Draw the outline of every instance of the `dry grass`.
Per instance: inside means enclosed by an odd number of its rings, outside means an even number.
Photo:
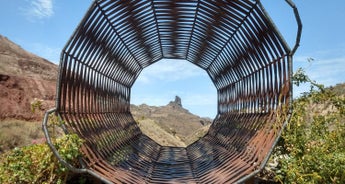
[[[0,120],[0,153],[2,153],[10,149],[12,149],[16,147],[20,147],[34,143],[36,141],[43,139],[44,135],[43,136],[43,132],[41,129],[41,122],[31,122],[20,120]]]
[[[205,126],[200,128],[186,137],[180,137],[176,134],[171,133],[174,131],[167,131],[152,119],[139,119],[141,120],[137,120],[139,126],[142,132],[149,137],[154,140],[159,144],[163,146],[170,146],[185,147],[201,138],[202,137],[207,133],[210,126],[210,125]]]
[[[184,141],[186,145],[189,145],[193,143],[206,135],[211,125],[207,125],[205,126],[200,128],[192,134],[186,137],[183,141]]]
[[[163,146],[169,146],[186,147],[185,143],[181,141],[182,140],[178,137],[173,135],[166,131],[155,122],[154,120],[150,119],[142,119],[137,121],[140,128],[143,133],[148,136],[154,140],[159,144]]]

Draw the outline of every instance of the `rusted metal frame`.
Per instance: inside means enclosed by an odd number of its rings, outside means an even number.
[[[224,68],[221,69],[223,69],[216,77],[215,75],[216,79],[220,77],[220,76],[227,75],[231,75],[233,79],[238,80],[238,78],[241,74],[240,73],[237,69],[238,68],[234,69],[239,63],[239,61],[235,61],[236,60],[240,57],[241,54],[239,52],[236,44],[235,43],[231,43],[233,42],[233,38],[231,42],[227,42],[232,49],[232,54],[235,62],[233,65],[229,65]],[[227,72],[229,71],[233,71],[231,72]],[[232,73],[233,73],[235,74],[233,75]],[[218,87],[219,89],[219,86]]]
[[[237,69],[243,71],[241,75],[243,78],[243,76],[247,76],[253,73],[255,70],[251,64],[253,61],[251,57],[252,57],[252,54],[249,53],[245,54],[247,49],[248,48],[243,47],[241,53],[242,51],[241,58],[242,58],[240,62],[236,67],[240,69]],[[234,38],[234,40],[239,42],[242,40]],[[240,48],[242,44],[238,44]]]
[[[136,28],[146,21],[142,19],[140,22],[136,21],[137,17],[140,16],[140,14],[143,14],[144,10],[147,9],[148,6],[144,7],[140,5],[147,3],[146,4],[149,2],[141,1],[140,2],[138,2],[142,4],[136,5],[138,4],[134,5],[133,3],[129,3],[128,1],[128,5],[123,8],[127,11],[125,12],[131,12],[128,14],[126,14],[130,17],[125,20],[129,21],[132,29],[131,30],[134,30],[135,36],[130,36],[132,40],[133,39],[139,40],[139,48],[145,49],[145,47],[146,47],[144,43],[143,36],[147,36],[143,34],[143,31],[144,27],[140,27],[140,29]],[[129,47],[134,44],[128,44],[129,46]],[[120,31],[119,34],[123,35]],[[130,10],[129,6],[132,7]],[[125,21],[124,19],[122,22]],[[128,30],[129,32],[129,29],[127,29]],[[135,54],[138,55],[140,54]],[[136,46],[138,46],[137,44]],[[139,12],[139,15],[138,14]],[[124,39],[125,41],[125,38]]]
[[[134,53],[138,56],[139,61],[140,60],[148,60],[144,57],[149,57],[151,61],[150,63],[152,63],[154,61],[154,57],[155,57],[153,52],[151,51],[150,53],[148,47],[152,48],[151,49],[157,46],[152,45],[155,40],[153,38],[157,36],[155,32],[149,32],[151,33],[147,33],[149,34],[144,36],[148,37],[148,41],[145,42],[150,42],[146,44],[150,44],[150,46],[146,45],[148,46],[143,46],[142,49],[141,49]],[[145,66],[147,65],[143,65],[143,67]],[[154,26],[153,23],[152,26]],[[133,39],[132,37],[131,39]],[[144,42],[143,43],[144,45]]]
[[[270,38],[273,39],[273,40],[277,38],[278,37],[273,36]],[[281,51],[280,51],[281,53],[283,52]],[[284,55],[286,55],[285,53]],[[278,39],[279,39],[280,38],[278,38]]]
[[[130,173],[120,169],[112,167],[108,162],[103,159],[100,159],[96,157],[93,158],[98,161],[94,163],[91,168],[100,175],[106,178],[109,182],[113,183],[134,183],[134,182],[136,178],[136,183],[144,183],[142,182],[141,182],[139,177],[132,176],[134,175],[134,173]],[[114,177],[113,173],[117,173],[116,177],[115,175]]]
[[[210,24],[206,25],[206,32],[209,37],[210,35],[210,39],[207,38],[206,40],[208,41],[207,48],[209,48],[210,49],[206,49],[204,55],[203,53],[202,59],[203,60],[199,61],[205,67],[208,65],[204,63],[210,60],[208,59],[214,58],[214,54],[220,50],[223,44],[220,40],[220,38],[223,39],[223,37],[218,34],[217,36],[217,28],[223,27],[221,26],[224,25],[224,16],[222,16],[223,12],[225,11],[224,8],[224,6],[219,6],[219,11],[215,10],[211,10],[217,12],[222,15],[216,14],[212,12],[210,12],[214,14],[210,18],[214,20],[214,19],[216,20],[212,22],[212,31],[209,30]],[[214,6],[217,7],[217,5]],[[212,7],[207,7],[210,8]]]
[[[243,154],[241,154],[243,160],[245,160],[248,164],[253,165],[256,167],[261,163],[260,154],[262,151],[263,150],[267,149],[267,146],[270,146],[263,144],[266,142],[267,136],[261,135],[259,130],[255,131],[257,132],[259,131],[259,134],[258,134],[254,136],[248,137],[248,141],[247,145],[246,150],[244,150]],[[260,145],[261,146],[256,146],[256,145]],[[250,118],[249,121],[251,120]]]
[[[237,115],[233,114],[229,114],[229,119],[227,123],[230,123],[234,130],[235,135],[228,141],[232,143],[231,145],[241,150],[237,150],[239,151],[244,151],[244,150],[248,145],[248,140],[252,137],[254,136],[252,127],[254,126],[255,128],[257,122],[255,121],[257,116],[256,114],[246,113],[237,113]]]
[[[191,46],[192,36],[193,38],[194,30],[195,26],[198,15],[199,10],[200,6],[200,0],[198,0],[197,3],[195,11],[194,18],[192,22],[192,25],[191,32],[187,45],[187,47],[186,58],[184,59],[189,60],[188,58]],[[194,63],[191,61],[190,61],[190,62]]]
[[[74,92],[76,88],[76,82],[77,82],[75,78],[77,74],[76,74],[75,70],[76,71],[77,62],[73,62],[72,66],[71,67],[71,78],[69,78],[69,88],[70,86],[69,94],[69,105],[70,103],[69,107],[70,111],[72,111],[74,114],[77,113],[77,107],[76,107],[74,99],[75,99],[76,93],[74,93]],[[73,93],[70,92],[74,91],[73,92]]]
[[[66,96],[63,95],[66,93],[67,88],[67,84],[68,83],[64,82],[66,75],[67,77],[68,72],[67,67],[68,63],[63,60],[67,60],[68,58],[67,53],[66,55],[63,51],[62,57],[64,58],[61,58],[60,68],[59,70],[60,74],[59,79],[58,78],[60,84],[59,85],[57,88],[57,100],[56,105],[58,112],[62,112],[60,111],[66,112],[65,103],[67,100]]]
[[[116,62],[115,61],[111,62],[111,60],[115,59],[119,59],[115,56],[111,56],[113,55],[109,53],[111,52],[107,52],[110,54],[108,54],[103,57],[98,57],[101,55],[96,56],[98,59],[93,62],[94,64],[99,63],[100,63],[98,68],[95,68],[96,70],[101,72],[105,74],[104,75],[111,77],[109,78],[114,78],[113,75],[112,77],[109,71],[109,68],[114,68],[111,66],[114,66]],[[133,75],[133,71],[129,70],[130,71],[129,74]],[[102,53],[105,51],[100,50],[100,53]],[[110,64],[107,64],[106,66],[107,61],[106,63],[107,60]],[[111,48],[107,48],[108,51]],[[115,36],[114,39],[116,39]],[[126,69],[128,69],[127,67]]]
[[[233,63],[236,61],[237,56],[233,49],[232,47],[231,52],[229,52],[230,59],[234,62],[228,64],[231,64],[223,67],[222,68],[222,69],[218,74],[216,77],[218,78],[220,76],[221,78],[216,80],[220,80],[221,81],[218,86],[217,84],[217,89],[220,89],[221,85],[229,85],[227,84],[232,83],[237,80],[237,76],[239,75],[238,71],[233,67],[229,67],[232,65],[236,64],[237,63]],[[223,70],[223,68],[227,68],[227,70]]]
[[[295,4],[292,0],[285,0],[293,10],[297,24],[297,32],[296,37],[295,44],[290,53],[290,55],[294,55],[294,54],[298,48],[299,46],[301,36],[302,32],[302,26],[303,28],[302,22],[300,17],[299,12],[296,5]]]
[[[71,103],[71,97],[69,91],[71,90],[70,87],[70,82],[72,81],[65,81],[71,78],[70,77],[71,73],[72,73],[70,68],[73,62],[69,62],[66,70],[66,74],[67,75],[63,76],[62,82],[64,83],[63,87],[64,87],[62,95],[63,96],[65,97],[63,106],[65,107],[63,108],[65,111],[69,111],[71,109],[68,109],[72,106]],[[69,56],[67,59],[71,60],[70,59]]]
[[[153,12],[154,16],[156,30],[158,35],[158,40],[160,48],[161,53],[161,57],[164,57],[163,48],[162,44],[163,45],[161,38],[161,35],[158,22],[157,19],[157,14],[155,6],[155,2],[153,1],[151,1],[151,8]]]
[[[85,64],[91,65],[92,67],[96,68],[98,67],[91,63],[97,63],[93,60],[95,60],[99,54],[99,53],[103,53],[106,48],[104,48],[100,47],[101,44],[99,43],[104,42],[104,41],[111,33],[111,31],[109,29],[105,31],[98,26],[100,26],[106,24],[105,18],[100,15],[99,15],[101,20],[98,20],[97,26],[96,28],[91,28],[94,29],[88,32],[84,32],[91,38],[96,38],[94,39],[88,39],[90,40],[84,44],[87,44],[89,46],[81,46],[85,48],[88,48],[83,51],[78,52],[81,53],[81,57],[75,56],[77,58],[82,61],[85,61]]]
[[[147,174],[143,173],[143,179],[147,181],[150,176],[151,171],[152,173],[152,168],[154,165],[152,161],[153,160],[155,160],[151,158],[156,156],[153,155],[160,152],[157,152],[157,150],[153,150],[152,147],[148,148],[150,146],[149,142],[148,142],[142,139],[144,135],[141,134],[139,138],[134,142],[131,144],[132,148],[136,150],[136,152],[140,153],[140,155],[136,153],[134,154],[136,154],[138,158],[137,160],[140,159],[141,161],[137,167],[143,171],[140,172],[145,172],[143,169],[147,169],[145,173]],[[143,148],[135,146],[136,145],[137,145],[139,141],[143,144],[145,144],[146,148],[150,149],[149,150],[149,152],[143,150]],[[132,160],[135,162],[136,162],[136,160]],[[147,168],[148,167],[150,168]]]
[[[272,152],[274,147],[278,141],[278,139],[280,136],[284,127],[285,127],[287,123],[291,117],[291,107],[287,118],[287,119],[284,123],[275,140],[270,150],[264,159],[259,169],[255,171],[251,174],[243,178],[238,182],[240,182],[244,181],[253,176],[257,174],[264,166],[267,162],[271,153]],[[295,12],[295,14],[298,24],[298,32],[295,45],[292,53],[291,51],[288,57],[288,69],[290,72],[290,76],[288,77],[291,77],[292,69],[292,55],[297,48],[299,44],[300,37],[302,26],[298,13],[297,9],[295,6],[291,6],[294,7],[294,11],[297,11],[297,15]],[[292,96],[291,98],[292,91],[291,82],[290,83],[290,103],[291,103]],[[280,38],[283,36],[279,36]],[[271,20],[270,22],[272,22]],[[288,0],[287,1],[288,3]]]
[[[93,4],[91,4],[89,8],[89,10],[85,15],[84,17],[78,25],[76,30],[73,32],[72,36],[68,39],[67,43],[64,47],[63,50],[60,55],[60,64],[58,72],[57,87],[56,85],[57,92],[56,97],[57,95],[56,102],[56,106],[58,111],[60,111],[61,97],[61,91],[63,78],[63,74],[66,72],[65,67],[66,65],[64,61],[64,51],[69,47],[69,43],[71,43],[81,26],[82,22],[85,22],[88,17],[90,16],[92,7],[93,7]]]
[[[145,27],[141,27],[140,30],[140,31],[141,33],[138,32],[139,30],[135,30],[134,35],[128,31],[131,31],[127,29],[126,31],[127,32],[122,34],[119,30],[119,34],[123,35],[123,40],[126,40],[126,44],[127,44],[129,49],[133,50],[133,54],[135,54],[138,58],[136,59],[143,61],[141,60],[146,60],[148,59],[144,58],[147,54],[147,57],[149,57],[147,47],[151,47],[147,45],[146,45],[144,40],[141,38],[144,36],[146,37],[147,35],[143,35],[144,33],[142,32],[144,28]],[[138,44],[140,45],[138,46],[133,44],[139,41],[140,40]],[[134,47],[133,49],[132,45],[134,45]],[[153,33],[151,32],[151,34],[155,34]],[[150,58],[151,60],[153,59],[151,58]],[[131,29],[132,30],[135,28]],[[140,34],[142,35],[137,35]],[[137,26],[139,26],[138,24]],[[123,29],[124,31],[124,28]]]
[[[78,173],[87,173],[99,179],[103,182],[110,184],[110,182],[104,178],[99,176],[99,175],[92,171],[88,169],[82,168],[75,168],[75,167],[71,165],[61,157],[59,153],[53,144],[51,140],[47,126],[48,119],[49,114],[53,113],[57,110],[56,109],[52,109],[50,110],[49,110],[45,113],[44,118],[42,124],[42,128],[47,141],[48,146],[49,146],[53,153],[59,161],[61,163],[66,167],[73,172]]]
[[[245,48],[244,43],[244,41],[242,41],[246,39],[245,36],[244,38],[241,32],[241,29],[239,29],[237,33],[239,33],[239,35],[234,35],[233,41],[237,42],[237,46],[240,51],[241,55],[241,57],[243,61],[240,62],[238,66],[239,68],[243,68],[242,71],[243,71],[242,76],[244,75],[248,75],[249,74],[248,72],[252,73],[254,69],[252,67],[250,64],[251,63],[250,56],[253,54],[249,53],[248,52],[248,48],[247,44]]]
[[[76,95],[75,101],[75,105],[77,108],[77,113],[84,113],[82,108],[84,107],[84,104],[82,100],[80,99],[82,98],[83,80],[84,80],[82,74],[83,71],[81,66],[79,65],[76,66],[76,72],[75,70],[76,76],[75,80],[78,81],[76,85],[73,85],[77,88],[74,91],[74,92]]]
[[[144,68],[140,65],[142,64],[137,60],[135,56],[132,52],[128,47],[124,41],[118,33],[114,26],[114,25],[111,24],[111,22],[108,17],[104,10],[102,8],[100,4],[99,5],[97,1],[96,1],[94,2],[96,7],[98,8],[101,13],[106,19],[109,24],[112,28],[115,34],[118,35],[119,38],[125,47],[128,51],[133,57],[137,63],[142,67],[140,68]]]
[[[120,84],[124,86],[129,87],[129,84],[123,83],[121,83],[123,82],[116,79],[112,78],[114,77],[109,76],[105,73],[103,73],[100,71],[96,69],[91,66],[86,64],[81,61],[77,60],[77,58],[75,58],[72,56],[69,57],[72,58],[77,62],[81,64],[86,66],[87,67],[91,69],[96,73],[98,73],[98,74],[106,77],[110,79],[111,80],[113,80]],[[128,80],[127,83],[129,83]]]
[[[230,69],[226,69],[224,70],[223,68],[223,71],[229,70]],[[229,43],[230,45],[230,42]],[[230,66],[230,65],[229,64],[229,66]]]
[[[238,179],[238,178],[251,171],[252,171],[253,166],[251,165],[250,165],[241,159],[237,157],[233,158],[235,159],[229,160],[229,163],[233,163],[231,164],[230,164],[226,167],[220,169],[226,170],[222,173],[224,176],[221,181],[218,182],[222,183],[226,183],[228,182],[232,183]],[[225,177],[226,176],[228,177]]]
[[[78,42],[76,42],[73,48],[73,50],[67,52],[79,60],[81,60],[82,56],[86,53],[87,53],[95,38],[93,34],[94,34],[95,29],[96,28],[94,27],[98,25],[92,24],[97,17],[97,23],[101,17],[102,16],[98,13],[100,12],[95,12],[93,19],[86,23],[80,30],[80,35],[78,38]],[[86,25],[89,24],[91,25]]]
[[[175,33],[173,32],[178,30],[178,27],[177,22],[167,23],[160,23],[157,21],[157,26],[157,30],[161,33],[159,33],[162,46],[163,57],[169,57],[173,56],[174,57],[177,48],[176,43],[174,45],[174,39],[170,37],[166,36],[166,34],[171,33]],[[157,20],[163,17],[164,16],[172,16],[168,18],[171,19],[177,19],[178,17],[176,13],[173,13],[178,11],[176,10],[178,7],[169,4],[165,5],[163,5],[167,3],[161,2],[155,2],[154,5],[156,13],[155,14],[157,18]],[[161,15],[159,15],[169,10],[164,7],[168,7],[172,9],[171,12]],[[170,43],[171,44],[173,45],[171,47]]]
[[[229,66],[234,62],[236,57],[233,52],[229,45],[227,46],[225,46],[225,50],[223,50],[222,54],[219,55],[219,59],[217,63],[216,61],[211,68],[210,66],[210,69],[215,68],[217,68],[217,73],[213,73],[215,74],[211,77],[217,81],[216,84],[217,89],[219,89],[219,86],[224,85],[225,85],[234,81],[235,81],[234,75],[222,75],[221,77],[226,78],[222,80],[220,80],[216,78],[215,77],[219,76],[219,75],[223,70],[223,68],[225,68]],[[233,69],[234,68],[228,68],[228,70],[227,74],[228,74],[232,73]],[[222,58],[224,59],[221,59]]]
[[[261,61],[260,57],[260,53],[258,53],[257,48],[257,46],[253,45],[253,50],[255,46],[256,49],[254,50],[256,51],[252,52],[252,53],[249,57],[253,64],[253,69],[254,76],[258,76],[256,75],[258,71],[258,69],[261,67],[257,64],[260,59]],[[253,86],[252,91],[253,93],[255,91],[257,87],[253,81]],[[249,45],[251,41],[252,42],[253,42],[252,39],[249,39],[247,45]],[[247,32],[249,33],[244,32],[244,34],[251,34],[252,36],[252,33]],[[257,80],[258,82],[258,80],[259,79],[256,77],[253,78],[257,78],[256,82]],[[255,112],[255,106],[254,109],[253,109]],[[254,64],[255,64],[257,65],[254,66]],[[247,26],[245,25],[244,25],[245,27]],[[254,104],[252,105],[256,106]],[[254,93],[252,94],[255,95]],[[252,80],[254,81],[254,79]]]
[[[283,46],[286,52],[290,53],[291,51],[290,47],[289,46],[281,34],[278,30],[273,21],[270,17],[260,1],[261,0],[255,0],[257,1],[261,11],[262,11],[263,16],[264,15],[273,31],[277,34],[279,39]],[[286,2],[290,1],[291,0],[286,0]]]
[[[100,123],[104,122],[102,126],[98,127],[92,132],[94,133],[98,133],[96,134],[101,135],[97,142],[102,141],[103,141],[104,147],[103,146],[101,150],[96,150],[100,153],[101,157],[105,159],[111,155],[116,148],[119,148],[123,146],[123,144],[126,145],[128,145],[128,141],[130,138],[123,139],[123,138],[118,142],[112,142],[112,144],[108,143],[110,141],[108,137],[110,135],[112,135],[117,138],[121,138],[116,136],[118,135],[116,134],[114,134],[114,127],[116,131],[121,129],[117,129],[115,124],[114,123],[112,127],[109,123],[113,122],[108,118],[106,117],[110,115],[110,113],[106,113],[101,116],[99,121]],[[112,130],[103,130],[103,131],[99,128],[104,127],[108,127],[110,125],[112,128]],[[117,114],[117,116],[121,115],[122,114]]]
[[[191,163],[195,169],[196,174],[196,178],[199,182],[203,183],[205,182],[203,178],[206,177],[207,177],[208,174],[207,171],[210,171],[214,165],[213,159],[211,157],[209,152],[206,156],[206,154],[203,154],[203,156],[193,159],[192,163]],[[212,148],[207,148],[210,149]]]
[[[115,79],[118,78],[113,74],[117,72],[113,72],[120,69],[125,70],[130,72],[126,72],[126,79],[130,76],[132,76],[132,80],[131,81],[123,80],[121,81],[124,81],[130,86],[133,80],[133,77],[135,74],[136,73],[134,68],[131,68],[131,65],[127,66],[125,66],[123,61],[121,58],[120,53],[117,53],[116,56],[114,52],[118,52],[120,51],[114,50],[114,46],[112,46],[112,50],[107,57],[107,58],[102,59],[103,63],[106,63],[106,61],[109,61],[110,64],[106,65],[104,65],[104,72],[106,72],[105,75],[108,75]],[[116,37],[114,37],[113,41],[116,43]],[[123,49],[119,48],[121,53],[121,50]],[[139,68],[141,67],[138,64]],[[129,74],[129,76],[127,75]]]
[[[259,45],[255,43],[258,43],[257,39],[251,30],[252,30],[251,20],[252,16],[250,16],[247,23],[242,25],[244,28],[239,32],[242,36],[246,46],[247,46],[246,50],[250,49],[248,56],[249,60],[251,60],[252,66],[252,71],[255,71],[259,66],[258,62],[260,62],[260,55],[259,57],[260,52],[257,51],[260,49],[256,49],[260,46]]]
[[[253,72],[253,73],[258,72],[256,71],[263,69],[261,68],[266,68],[272,63],[266,63],[265,65],[258,69],[254,71]],[[236,81],[233,82],[235,83],[241,80],[241,78]],[[252,74],[249,74],[249,75],[243,76],[243,78],[247,77],[248,76]],[[221,89],[225,87],[227,86],[223,86],[222,88],[218,88]]]
[[[266,33],[264,39],[267,40],[273,52],[274,53],[271,53],[273,59],[274,57],[274,55],[281,55],[278,53],[282,53],[284,51],[277,51],[280,50],[278,46],[277,48],[276,45],[280,45],[282,43],[278,40],[275,40],[274,36],[272,36],[276,34],[272,29],[268,29],[270,28],[270,25],[267,19],[263,19],[264,15],[262,14],[261,13],[259,9],[257,8],[254,14],[253,14],[257,23],[261,25],[259,26],[263,28],[262,31],[267,32],[269,33],[267,35]],[[272,43],[274,42],[275,44]]]
[[[210,12],[210,7],[208,7],[212,5],[206,5],[204,1],[204,5],[205,4],[201,9],[201,4],[199,4],[200,8],[199,9],[199,16],[197,17],[201,17],[197,20],[199,25],[199,26],[203,28],[203,32],[206,32],[206,36],[205,40],[209,40],[206,42],[205,41],[200,44],[202,44],[201,49],[197,52],[201,53],[200,52],[204,53],[202,55],[198,54],[197,57],[201,61],[197,61],[193,62],[195,63],[202,66],[204,68],[206,68],[206,65],[204,63],[205,57],[209,57],[207,55],[213,52],[211,50],[210,53],[207,53],[207,48],[210,48],[210,44],[212,44],[211,40],[215,37],[215,33],[214,28],[215,30],[215,24],[220,24],[220,22],[222,18],[221,16],[213,17],[216,16],[213,12]],[[213,21],[210,25],[209,21],[210,19],[212,20],[216,19],[216,21]],[[207,16],[206,19],[202,17]],[[218,7],[221,8],[223,7]],[[205,53],[204,51],[205,49]]]
[[[268,51],[264,49],[263,45],[266,44],[262,36],[261,35],[260,37],[261,33],[265,33],[263,30],[260,34],[260,30],[262,30],[264,25],[257,21],[256,18],[257,17],[255,12],[253,10],[253,17],[252,15],[249,19],[250,23],[248,25],[250,28],[252,37],[256,39],[255,42],[256,50],[259,51],[261,58],[265,57],[264,61],[261,61],[261,59],[258,60],[261,66],[263,66],[265,65],[265,61],[270,60],[268,59],[269,57],[267,52]]]
[[[248,12],[247,11],[245,15],[239,24],[237,26],[234,31],[232,35],[230,36],[229,37],[226,43],[225,43],[223,48],[215,55],[217,55],[211,62],[206,69],[208,70],[211,65],[215,62],[220,54],[223,50],[226,45],[228,45],[230,40],[232,40],[233,37],[236,32],[237,32],[247,19],[248,17],[252,12],[254,8],[254,6],[252,6]]]
[[[150,172],[148,172],[148,177],[146,178],[148,181],[152,181],[152,177],[154,177],[152,175],[157,165],[155,164],[153,164],[151,168],[150,166]],[[156,153],[158,153],[153,161],[158,160],[158,159],[160,156],[162,148],[162,146],[159,146],[159,151]]]
[[[129,159],[120,163],[119,167],[123,167],[124,169],[129,168],[131,168],[131,170],[136,172],[145,180],[148,176],[149,175],[147,169],[148,167],[152,167],[153,163],[151,158],[150,160],[149,157],[144,157],[138,153],[142,153],[142,151],[137,149],[138,154],[135,151],[132,153]],[[131,145],[135,144],[136,143],[132,142]],[[140,162],[137,161],[140,160]]]
[[[235,164],[238,163],[239,156],[240,155],[236,153],[236,151],[229,152],[229,151],[224,149],[220,146],[217,146],[216,148],[217,152],[213,152],[213,156],[214,155],[217,157],[215,159],[219,160],[222,162],[219,164],[215,165],[217,169],[217,173],[223,176],[221,177],[215,177],[213,172],[211,174],[209,170],[207,174],[212,176],[213,183],[214,181],[218,182],[223,183],[226,176],[229,177],[233,177],[234,174],[239,174],[233,172],[237,165]],[[241,166],[243,166],[246,164],[242,162]],[[232,163],[231,165],[227,163]]]

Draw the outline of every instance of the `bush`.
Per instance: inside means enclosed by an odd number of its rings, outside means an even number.
[[[283,183],[345,183],[345,104],[345,98],[335,94],[329,89],[325,89],[322,85],[318,85],[314,82],[310,91],[298,99],[294,101],[293,105],[294,109],[291,119],[282,136],[281,145],[283,149],[279,162],[275,177],[276,181]],[[307,82],[311,80],[306,76],[301,78]]]
[[[57,159],[53,154],[47,144],[35,144],[33,145],[27,146],[20,148],[16,148],[2,155],[1,154],[0,169],[0,183],[8,184],[11,183],[65,183],[68,177],[69,172],[68,172],[67,168],[60,164]],[[81,156],[81,152],[79,151],[83,141],[75,134],[65,135],[55,140],[54,144],[63,158],[70,163],[77,164],[78,157]]]

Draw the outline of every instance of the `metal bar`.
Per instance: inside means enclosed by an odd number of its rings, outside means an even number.
[[[112,182],[111,182],[88,169],[82,168],[76,168],[63,159],[60,155],[58,151],[55,147],[51,140],[48,129],[48,123],[49,115],[57,111],[56,110],[55,108],[54,108],[47,111],[46,110],[42,124],[42,128],[49,147],[55,156],[59,161],[61,163],[71,171],[77,173],[87,173],[95,177],[108,184],[112,184]]]

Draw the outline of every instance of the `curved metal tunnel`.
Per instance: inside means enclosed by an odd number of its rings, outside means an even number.
[[[258,0],[215,1],[197,0],[142,0],[138,1],[116,0],[94,0],[87,13],[62,51],[57,88],[57,98],[56,111],[64,121],[68,132],[77,134],[86,141],[82,149],[84,168],[80,169],[71,168],[77,172],[87,172],[109,183],[228,183],[243,182],[263,167],[288,117],[288,109],[291,99],[292,52],[276,28]],[[143,69],[164,58],[183,59],[205,70],[215,85],[218,97],[218,113],[207,134],[186,148],[161,146],[142,133],[138,127],[130,112],[131,88]]]

